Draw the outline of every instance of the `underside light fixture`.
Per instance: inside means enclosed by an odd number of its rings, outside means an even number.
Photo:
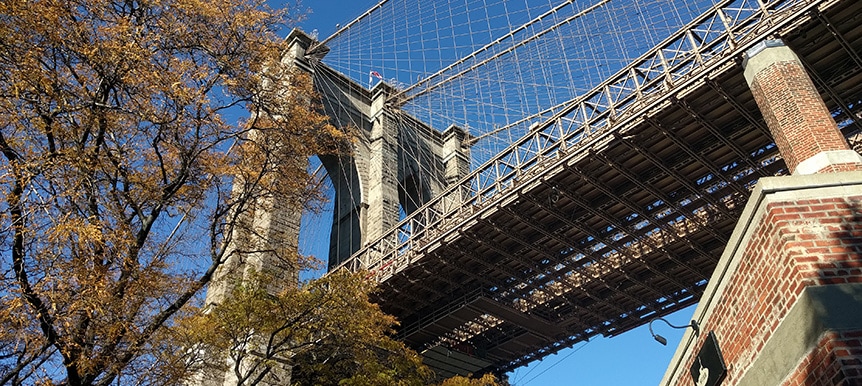
[[[660,335],[654,333],[652,327],[653,322],[660,320],[664,322],[669,326],[676,329],[684,329],[690,327],[692,328],[696,336],[699,335],[700,328],[698,324],[695,320],[691,320],[691,322],[689,325],[679,326],[674,325],[669,322],[665,319],[661,317],[656,317],[651,319],[649,323],[649,329],[650,333],[654,339],[658,342],[663,345],[667,345],[667,339]]]

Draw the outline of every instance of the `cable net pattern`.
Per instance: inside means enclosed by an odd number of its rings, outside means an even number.
[[[535,183],[557,166],[591,146],[605,140],[618,129],[638,120],[648,110],[668,102],[674,91],[685,89],[710,71],[727,66],[748,48],[828,0],[721,0],[704,12],[588,91],[564,103],[553,105],[525,118],[518,114],[510,114],[512,123],[501,127],[487,121],[477,121],[469,124],[484,124],[493,128],[485,131],[471,130],[480,140],[473,149],[473,171],[466,177],[407,216],[384,236],[366,245],[343,265],[356,269],[360,267],[371,270],[382,280],[407,266],[418,256],[412,253],[416,245],[434,245],[453,228],[444,226],[446,222],[461,221],[495,202],[511,199],[516,191],[509,188],[522,183]],[[433,81],[424,91],[411,94],[416,87],[403,84],[402,93],[390,103],[407,107],[420,105],[416,100],[432,93]],[[585,9],[575,19],[585,17],[611,1],[599,1],[590,9]],[[459,109],[425,112],[430,116],[440,115],[457,116]],[[457,75],[450,83],[463,82],[466,75]],[[498,153],[493,141],[508,145]],[[381,2],[365,15],[369,15],[389,2]],[[452,103],[469,105],[468,101],[453,99]],[[708,175],[698,179],[707,182],[713,178]],[[504,100],[524,97],[505,95]],[[348,26],[361,24],[362,18]],[[490,92],[477,87],[476,92]],[[423,110],[417,109],[413,114],[421,114]]]
[[[375,4],[367,13],[324,41],[332,49],[323,60],[328,66],[369,87],[379,80],[377,75],[400,91],[394,102],[406,112],[440,131],[453,124],[466,129],[474,138],[472,168],[477,167],[529,132],[531,126],[552,117],[567,102],[591,90],[714,5],[717,0],[459,0],[437,1],[389,0]]]

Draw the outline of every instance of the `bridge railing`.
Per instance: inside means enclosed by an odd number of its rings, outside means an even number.
[[[552,116],[537,125],[526,135],[407,217],[380,238],[369,243],[339,266],[352,270],[367,269],[381,281],[401,270],[421,255],[415,252],[455,239],[453,230],[476,222],[491,204],[505,205],[509,200],[515,200],[517,191],[527,191],[541,183],[539,177],[561,165],[588,155],[582,151],[609,141],[611,132],[635,123],[669,103],[671,95],[682,93],[704,81],[703,74],[732,67],[743,51],[816,7],[831,0],[726,0],[719,3],[591,91],[567,103],[554,107]]]

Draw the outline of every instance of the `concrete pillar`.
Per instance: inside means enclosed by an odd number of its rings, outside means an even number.
[[[252,201],[248,209],[239,216],[233,230],[232,238],[225,247],[227,260],[217,271],[209,286],[206,296],[205,304],[209,306],[221,303],[231,295],[231,290],[238,280],[246,280],[250,278],[252,271],[272,275],[273,280],[269,283],[268,292],[275,294],[298,283],[297,254],[299,229],[302,210],[298,203],[285,202],[266,197],[262,197]],[[204,370],[188,384],[198,386],[220,386],[235,385],[237,382],[230,359],[225,359],[229,365],[226,372]],[[262,380],[261,385],[281,385],[290,380],[290,367],[284,364],[274,363],[270,373]],[[244,185],[242,179],[238,178],[234,181],[233,192],[234,196],[243,193]]]
[[[230,293],[230,289],[238,279],[246,279],[251,275],[251,271],[273,275],[274,279],[270,286],[270,292],[276,293],[290,286],[296,286],[298,278],[297,255],[299,230],[302,210],[299,204],[280,202],[267,198],[259,198],[251,202],[247,210],[240,215],[233,227],[231,239],[225,247],[227,260],[216,272],[208,288],[206,299],[206,305],[221,303]],[[234,195],[239,194],[242,184],[241,179],[234,183]]]
[[[356,166],[354,157],[349,155],[341,156],[328,155],[319,157],[329,176],[335,193],[329,252],[328,257],[328,269],[332,269],[348,258],[354,252],[361,247],[362,236],[360,221],[363,212],[367,205],[362,203],[362,186]]]
[[[767,40],[748,50],[743,65],[745,69],[744,74],[759,107],[789,170],[794,174],[808,174],[841,171],[862,170],[862,157],[850,148],[820,96],[798,57],[779,40]]]
[[[284,68],[292,66],[315,73],[315,85],[331,123],[354,134],[353,151],[348,155],[326,155],[319,157],[332,182],[336,194],[329,254],[329,269],[334,268],[365,244],[375,241],[398,223],[400,206],[408,213],[427,203],[431,198],[469,173],[470,157],[469,137],[464,130],[453,126],[442,133],[403,112],[394,112],[386,107],[387,98],[396,91],[383,82],[369,90],[318,62],[328,49],[321,46],[313,46],[313,39],[296,29],[286,38],[291,44],[282,61]],[[216,274],[208,290],[206,304],[218,303],[230,295],[230,287],[238,279],[247,278],[250,267],[271,272],[280,278],[273,285],[272,292],[296,283],[296,271],[292,261],[283,260],[282,256],[294,256],[286,250],[297,250],[301,207],[269,199],[260,199],[240,220],[240,229],[228,246],[232,256]],[[202,373],[194,385],[217,386],[235,383],[232,372],[221,374]],[[279,365],[265,384],[286,384],[290,376],[290,366]],[[459,195],[447,200],[448,208],[460,206]],[[236,180],[235,195],[242,191],[241,181]]]
[[[276,294],[288,288],[298,286],[298,241],[302,210],[301,203],[276,199],[262,192],[253,192],[253,197],[231,229],[225,230],[231,232],[230,239],[226,241],[226,261],[216,271],[207,291],[205,302],[207,306],[217,305],[231,295],[231,290],[238,280],[248,281],[254,272],[271,275],[272,279],[267,288],[269,293]],[[189,384],[196,386],[224,386],[237,384],[236,374],[232,371],[233,363],[226,357],[229,369],[223,372],[206,370],[199,373]],[[269,386],[289,384],[291,371],[287,361],[281,358],[276,358],[270,367],[270,371],[259,384]],[[283,71],[305,52],[304,45],[293,43],[282,60],[282,68],[273,68],[268,71]],[[243,177],[236,175],[232,188],[233,198],[249,193]],[[251,140],[259,140],[260,132],[252,131],[248,134]],[[279,87],[279,85],[263,84],[269,87]],[[282,165],[271,165],[277,170]],[[285,165],[289,167],[297,165]]]
[[[329,268],[334,268],[364,245],[376,240],[399,222],[400,207],[408,214],[421,206],[469,173],[470,159],[469,134],[454,125],[442,133],[404,112],[385,108],[387,99],[397,91],[391,86],[381,81],[371,91],[317,62],[328,49],[315,45],[311,38],[299,30],[294,30],[286,39],[291,43],[281,63],[286,68],[291,66],[314,73],[315,88],[320,93],[324,110],[333,125],[354,132],[353,152],[348,155],[319,157],[332,181],[335,192],[335,207],[329,253]],[[296,220],[275,219],[274,223],[282,224],[298,232],[300,211],[296,211]],[[263,211],[248,221],[260,226],[270,223],[270,214]],[[224,287],[215,283],[210,290],[213,299],[224,297]],[[460,201],[448,199],[449,207],[457,206]]]
[[[250,279],[251,271],[271,275],[273,280],[269,285],[269,292],[275,294],[298,284],[298,239],[302,210],[300,204],[284,203],[268,198],[257,203],[253,225],[255,232],[261,236],[256,239],[255,250],[247,257],[243,279]]]

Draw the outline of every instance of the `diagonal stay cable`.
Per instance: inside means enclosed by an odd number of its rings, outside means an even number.
[[[424,94],[469,72],[536,40],[559,27],[587,14],[612,0],[603,0],[521,41],[516,44],[485,59],[459,72],[436,83],[429,84],[431,79],[438,78],[448,71],[474,58],[505,40],[514,36],[518,33],[525,30],[534,24],[554,14],[563,8],[574,3],[574,0],[566,0],[565,2],[544,13],[466,56],[456,61],[419,82],[414,84],[391,97],[399,105]],[[409,96],[405,94],[424,84],[430,85],[415,94]]]
[[[320,47],[323,47],[329,42],[342,33],[346,31],[355,24],[359,22],[363,19],[368,16],[375,11],[380,8],[390,0],[382,0],[370,8],[362,14],[347,24],[336,31],[331,35],[324,40],[314,45],[308,50],[307,54],[311,55],[315,51]]]

